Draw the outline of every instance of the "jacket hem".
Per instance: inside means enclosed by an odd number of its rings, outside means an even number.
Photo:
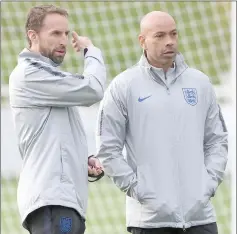
[[[167,228],[165,227],[174,228],[183,228],[183,225],[185,225],[185,228],[189,228],[193,226],[205,225],[208,224],[213,223],[217,221],[215,217],[207,220],[197,221],[192,221],[183,223],[179,222],[180,223],[163,222],[157,223],[159,222],[153,223],[145,223],[140,221],[135,222],[131,222],[128,224],[127,225],[127,230],[130,231],[132,227],[141,228]]]
[[[53,201],[49,200],[51,201],[42,201],[37,203],[32,206],[25,212],[24,213],[21,218],[21,223],[24,228],[26,228],[25,223],[27,216],[34,211],[42,207],[46,206],[55,205],[71,208],[75,209],[81,216],[84,220],[86,220],[85,213],[78,205],[77,203],[61,201]]]

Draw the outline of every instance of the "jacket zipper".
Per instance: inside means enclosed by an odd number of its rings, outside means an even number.
[[[181,204],[181,212],[183,227],[182,225],[183,232],[186,232],[185,223],[184,217],[183,213],[182,204],[180,200],[180,195],[178,194],[179,203]],[[177,160],[178,172],[179,174],[179,164]],[[175,79],[170,83],[173,84],[177,78]],[[178,176],[178,183],[180,186],[180,181]],[[166,75],[165,73],[165,77],[166,79]]]
[[[157,77],[163,84],[166,88],[168,94],[170,94],[170,90],[168,86],[166,84],[159,76],[154,73],[154,75],[153,75],[153,71],[152,73],[153,77],[155,78],[155,81],[159,83],[156,79],[156,78]],[[186,232],[185,223],[185,221],[183,215],[182,205],[181,203],[179,194],[177,195],[178,197],[179,202],[181,205],[181,212],[183,227],[182,226],[183,232]],[[178,171],[179,173],[179,165],[177,161]],[[173,84],[176,79],[172,81],[171,84]],[[166,72],[165,74],[165,79],[167,79]],[[178,184],[180,184],[179,177],[178,179]],[[153,76],[157,76],[155,77]]]
[[[168,86],[164,83],[166,87],[167,91],[167,92],[170,96],[170,90]],[[167,80],[167,77],[165,72],[165,80]]]
[[[169,96],[170,94],[170,89],[169,88],[163,80],[157,75],[152,71],[151,70],[152,76],[153,76],[155,81],[158,83],[159,83],[156,78],[157,77],[162,83],[165,87],[168,94]],[[165,74],[165,80],[166,78],[166,72]]]
[[[166,88],[167,93],[170,94],[170,90],[169,88],[163,80],[157,75],[151,71],[152,75],[155,79],[154,80],[158,83],[159,83],[156,78],[157,77],[163,84]],[[181,205],[181,213],[183,226],[182,227],[183,232],[186,232],[185,222],[183,214],[182,204],[181,203],[179,193],[178,196],[179,202]],[[170,83],[173,84],[178,77],[177,77]],[[179,165],[177,161],[178,171],[179,173]],[[178,179],[178,184],[180,184],[179,177]],[[165,72],[165,79],[167,79],[166,74]]]

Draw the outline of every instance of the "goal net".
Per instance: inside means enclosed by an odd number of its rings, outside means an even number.
[[[91,38],[94,44],[102,50],[107,67],[108,81],[112,80],[114,76],[137,62],[142,52],[138,42],[139,22],[143,15],[154,10],[168,11],[176,20],[179,33],[179,48],[189,65],[198,69],[209,75],[216,88],[217,95],[221,106],[227,109],[232,95],[228,92],[231,76],[231,3],[225,2],[142,2],[49,2],[67,9],[70,15],[71,29]],[[2,96],[2,150],[1,154],[2,162],[1,180],[2,186],[1,194],[2,198],[1,233],[6,234],[22,234],[27,233],[21,226],[16,201],[16,192],[21,160],[18,152],[11,120],[7,96],[7,88],[9,75],[17,62],[17,55],[27,44],[24,28],[27,12],[32,6],[42,4],[47,2],[1,2],[1,72]],[[87,227],[86,234],[119,234],[126,233],[125,220],[125,196],[105,177],[101,181],[89,185],[90,193],[87,217]],[[220,234],[231,234],[231,171],[227,170],[225,180],[218,190],[213,202],[216,210]],[[97,107],[82,108],[82,116],[85,122],[90,149],[94,149],[94,128],[96,119]],[[73,72],[83,71],[83,61],[70,47],[63,66],[66,71]],[[227,126],[231,129],[231,121],[227,121]]]

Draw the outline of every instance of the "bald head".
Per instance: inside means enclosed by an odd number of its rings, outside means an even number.
[[[147,57],[149,63],[153,66],[157,67],[161,67],[166,70],[172,65],[177,52],[178,44],[178,37],[175,20],[168,13],[159,11],[152,11],[143,17],[140,23],[140,34],[138,39],[146,57]]]
[[[144,35],[151,30],[155,30],[158,29],[162,30],[168,27],[172,27],[175,29],[176,29],[176,25],[175,21],[172,16],[165,12],[159,11],[152,11],[144,16],[141,21],[140,24],[140,33]]]

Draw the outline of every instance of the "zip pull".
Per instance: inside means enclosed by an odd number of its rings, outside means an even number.
[[[186,229],[184,224],[183,227],[183,232],[186,232]]]
[[[166,87],[167,93],[170,94],[170,91],[168,87]]]

